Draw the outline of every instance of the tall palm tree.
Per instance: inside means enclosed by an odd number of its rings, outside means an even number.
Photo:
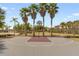
[[[33,36],[35,36],[35,29],[34,29],[36,16],[37,16],[38,7],[39,6],[35,4],[31,4],[31,6],[29,6],[31,18],[33,19]]]
[[[52,35],[52,21],[55,16],[55,15],[58,11],[58,8],[56,3],[49,3],[48,13],[50,14],[51,22],[51,37]]]
[[[14,22],[14,27],[16,26],[17,21],[18,22],[16,17],[13,17],[11,21],[12,22]],[[15,30],[16,32],[15,28],[14,29],[14,37],[15,35]]]
[[[45,32],[44,27],[45,23],[44,25],[45,22],[45,18],[44,20],[45,17],[47,8],[46,9],[47,5],[46,3],[40,3],[39,6],[39,12],[41,16],[43,19],[43,37],[44,35],[44,30]]]
[[[27,36],[27,25],[29,13],[29,9],[27,8],[23,8],[20,10],[20,14],[24,23],[25,23],[25,36]]]

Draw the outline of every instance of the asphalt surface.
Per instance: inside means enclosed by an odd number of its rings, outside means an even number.
[[[45,37],[47,41],[47,39],[52,42],[38,42],[40,41],[36,42],[37,41],[31,42],[33,41],[29,42],[28,41],[32,38],[34,37],[25,37],[17,36],[19,37],[9,38],[0,38],[0,55],[3,56],[79,56],[79,42],[73,41],[72,39],[59,37]]]

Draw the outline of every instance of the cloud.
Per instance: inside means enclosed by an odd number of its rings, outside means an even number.
[[[8,7],[2,6],[0,3],[0,8],[5,9],[3,10],[8,10]]]
[[[71,15],[75,16],[79,16],[79,13],[74,13]]]
[[[9,8],[5,7],[1,7],[2,9],[7,10]]]

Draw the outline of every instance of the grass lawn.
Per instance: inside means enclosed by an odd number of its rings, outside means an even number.
[[[79,38],[70,38],[74,41],[75,41],[79,42]]]
[[[79,34],[72,34],[60,33],[53,33],[52,32],[53,36],[59,37],[63,37],[74,38],[79,38]],[[35,36],[43,36],[43,32],[35,32]],[[0,37],[2,35],[9,35],[7,34],[11,35],[15,33],[1,33],[0,33]],[[52,35],[51,34],[50,32],[44,32],[46,37],[47,35],[48,37]],[[33,36],[33,33],[27,33],[27,36]],[[16,33],[14,34],[18,35],[20,33]]]
[[[79,34],[72,34],[60,33],[52,33],[54,37],[55,36],[79,36]],[[35,32],[35,35],[38,36],[43,36],[43,33],[41,32]],[[49,32],[45,32],[45,36],[51,36],[51,33]],[[33,33],[29,33],[27,34],[32,36]]]

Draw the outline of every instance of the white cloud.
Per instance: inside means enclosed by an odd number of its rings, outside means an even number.
[[[74,13],[71,15],[75,16],[79,16],[79,13]]]
[[[5,9],[3,10],[8,10],[8,7],[2,6],[0,3],[0,8]]]
[[[7,10],[9,8],[5,7],[1,7],[2,9]]]

